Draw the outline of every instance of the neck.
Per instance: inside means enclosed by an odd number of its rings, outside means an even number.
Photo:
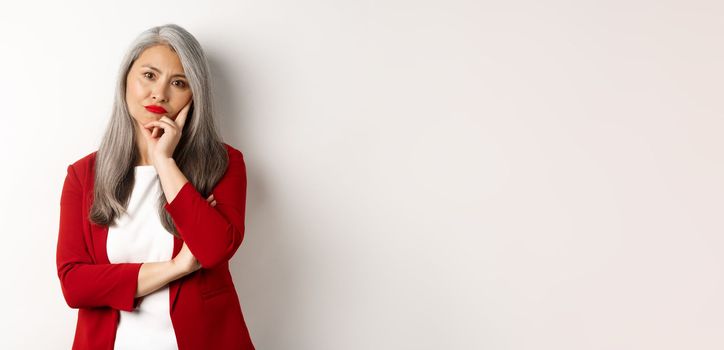
[[[138,166],[148,165],[152,165],[146,157],[147,153],[147,144],[144,137],[141,133],[140,126],[136,124],[136,130],[135,128],[136,136],[136,141],[139,154],[138,156],[139,160],[135,165]]]

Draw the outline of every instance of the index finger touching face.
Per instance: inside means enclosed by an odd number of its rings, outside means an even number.
[[[175,122],[179,125],[182,129],[188,116],[188,113],[190,109],[191,104],[193,103],[193,99],[191,99],[179,112],[176,118],[175,117]]]

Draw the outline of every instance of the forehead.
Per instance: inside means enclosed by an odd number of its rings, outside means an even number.
[[[143,65],[150,65],[159,69],[165,73],[174,74],[182,74],[184,71],[180,60],[177,54],[169,47],[165,45],[157,45],[147,48],[141,53],[134,64],[134,66],[139,67]]]

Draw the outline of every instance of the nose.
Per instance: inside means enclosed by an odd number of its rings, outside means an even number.
[[[152,96],[153,100],[159,103],[163,102],[167,102],[166,91],[164,86],[159,86],[160,84],[153,89]]]

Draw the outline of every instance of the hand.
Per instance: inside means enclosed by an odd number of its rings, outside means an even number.
[[[216,203],[213,193],[205,200],[210,203],[212,207],[215,207]]]
[[[184,274],[184,275],[192,273],[201,268],[201,266],[191,252],[185,242],[184,242],[181,249],[177,255],[172,259],[173,264],[179,268]]]
[[[184,242],[182,247],[178,254],[173,259],[173,263],[177,266],[186,274],[192,273],[201,268],[201,266],[191,252],[185,242]],[[206,199],[213,208],[216,204],[213,193]]]
[[[150,162],[155,165],[157,160],[169,158],[172,158],[175,149],[179,142],[182,135],[182,131],[186,121],[188,112],[193,101],[193,99],[182,108],[174,119],[172,119],[165,115],[161,117],[158,121],[151,121],[141,126],[141,131],[147,144],[147,154]]]

